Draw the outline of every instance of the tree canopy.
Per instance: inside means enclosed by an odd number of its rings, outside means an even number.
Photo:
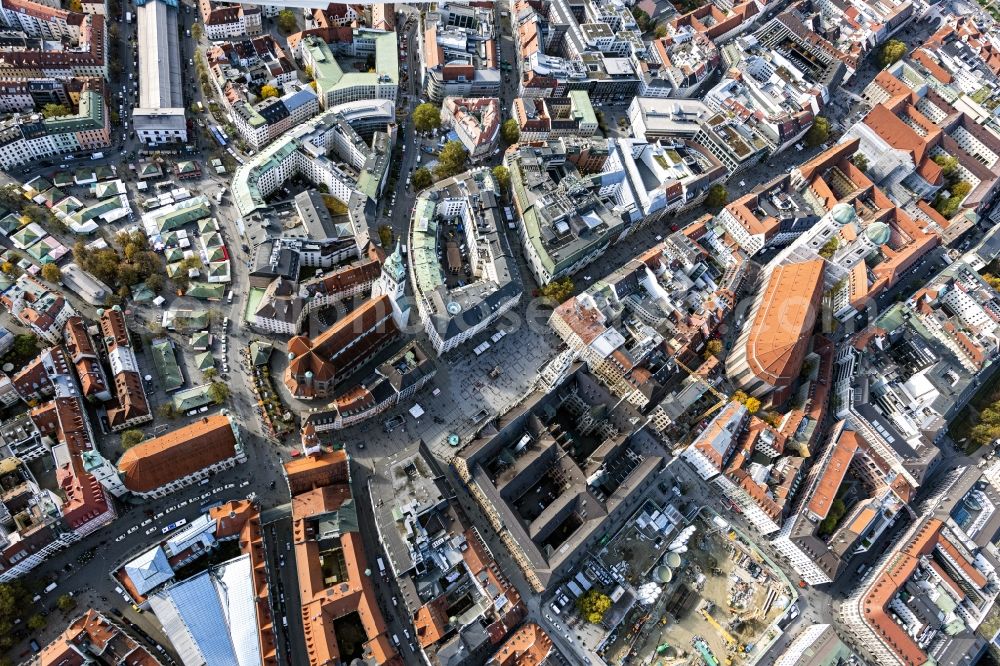
[[[286,8],[279,12],[276,18],[276,23],[280,30],[286,33],[292,32],[297,26],[297,22],[295,12],[291,9]]]
[[[933,204],[933,208],[945,218],[948,219],[952,218],[958,211],[959,206],[971,190],[971,184],[963,180],[954,183],[948,187],[947,194],[944,191],[938,194]]]
[[[632,7],[631,12],[638,26],[642,32],[646,32],[652,28],[655,25],[647,12],[637,7]]]
[[[833,501],[826,518],[821,521],[818,531],[819,536],[827,536],[833,533],[846,512],[847,508],[844,502],[841,498],[837,497]]]
[[[130,429],[123,432],[121,436],[121,440],[122,448],[126,450],[135,446],[144,440],[144,434],[139,429]]]
[[[468,152],[460,141],[449,141],[441,150],[438,157],[438,164],[435,168],[435,176],[439,179],[450,177],[465,170],[468,157]]]
[[[710,210],[717,211],[727,204],[728,200],[728,190],[722,183],[716,183],[709,188],[706,199],[706,205]]]
[[[155,274],[162,271],[159,257],[149,247],[147,238],[141,231],[137,230],[131,233],[125,232],[118,233],[116,239],[122,248],[121,254],[113,247],[94,250],[88,249],[82,239],[76,242],[73,249],[73,256],[76,263],[115,290],[122,286],[133,286]]]
[[[213,400],[217,404],[223,404],[229,397],[230,393],[230,389],[227,384],[220,382],[212,382],[208,390],[208,397]]]
[[[577,607],[582,617],[588,622],[594,624],[599,624],[612,605],[611,598],[594,587],[577,600]]]
[[[507,192],[509,190],[511,179],[509,169],[501,164],[492,169],[492,174],[503,192]]]
[[[414,190],[420,190],[430,186],[433,182],[433,177],[430,171],[425,167],[419,167],[412,173],[411,180]]]
[[[22,333],[15,336],[13,345],[11,349],[3,358],[3,362],[11,362],[17,367],[24,367],[29,361],[37,356],[40,350],[38,338],[34,335],[29,333]]]
[[[541,296],[552,299],[560,303],[568,299],[572,294],[575,285],[568,276],[559,280],[555,280],[547,284],[540,288],[539,292]]]
[[[945,154],[939,154],[932,157],[932,159],[941,169],[942,175],[947,179],[952,178],[958,166],[958,159],[952,156]]]
[[[65,104],[49,103],[43,106],[42,111],[42,116],[45,118],[50,118],[69,115],[72,111]]]
[[[906,54],[907,50],[906,44],[896,39],[890,39],[884,45],[880,52],[879,61],[882,67],[890,65],[900,60]]]
[[[438,107],[428,102],[419,105],[413,110],[412,117],[414,128],[418,131],[423,132],[427,132],[440,127],[441,123],[440,111]]]
[[[858,152],[852,156],[851,161],[854,165],[856,167],[863,172],[868,170],[869,163],[866,157],[863,153]]]
[[[383,248],[388,248],[391,246],[393,239],[393,232],[391,226],[387,225],[381,225],[378,229],[379,239]]]
[[[15,624],[18,619],[23,619],[26,610],[32,607],[29,594],[21,582],[15,581],[7,583],[0,583],[0,653],[9,650],[15,644]]]
[[[266,99],[280,96],[277,87],[270,85],[263,85],[261,88],[261,98]]]
[[[516,144],[519,140],[519,127],[517,121],[512,118],[505,121],[504,122],[501,127],[501,135],[504,141],[508,144]]]
[[[55,263],[50,263],[43,265],[40,272],[43,279],[51,283],[58,283],[61,277],[61,271]]]
[[[830,130],[830,124],[828,119],[823,116],[817,116],[814,120],[813,124],[805,136],[805,141],[808,146],[813,147],[817,146],[823,143],[828,139]]]

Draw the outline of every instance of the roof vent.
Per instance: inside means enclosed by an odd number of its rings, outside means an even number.
[[[452,315],[456,315],[460,313],[462,309],[460,304],[454,301],[450,301],[446,306],[447,311]]]

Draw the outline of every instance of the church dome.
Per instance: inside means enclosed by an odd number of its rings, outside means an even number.
[[[854,207],[845,203],[838,203],[831,209],[830,214],[833,220],[840,226],[844,226],[852,222],[856,219],[856,213]]]
[[[880,246],[884,244],[889,240],[891,233],[890,227],[882,222],[876,222],[869,225],[864,232],[866,236],[871,242],[877,246]]]

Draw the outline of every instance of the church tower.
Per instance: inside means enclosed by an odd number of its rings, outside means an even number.
[[[390,299],[392,306],[394,320],[398,328],[402,331],[408,323],[410,306],[405,299],[406,275],[406,265],[401,253],[400,246],[398,242],[393,252],[386,259],[381,268],[381,275],[375,282],[372,289],[372,298],[377,298],[384,295]]]

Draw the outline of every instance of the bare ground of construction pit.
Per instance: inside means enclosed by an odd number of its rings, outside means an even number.
[[[652,664],[662,666],[696,665],[707,662],[695,647],[696,638],[703,639],[720,666],[745,666],[757,660],[756,644],[764,639],[764,631],[784,611],[792,595],[787,583],[769,567],[760,554],[733,531],[720,529],[700,516],[694,521],[698,528],[671,582],[665,585],[660,602],[652,607],[634,607],[618,627],[616,639],[608,645],[604,655],[608,664]],[[704,611],[709,611],[715,625],[705,617]],[[663,645],[670,646],[658,654],[657,649]]]

